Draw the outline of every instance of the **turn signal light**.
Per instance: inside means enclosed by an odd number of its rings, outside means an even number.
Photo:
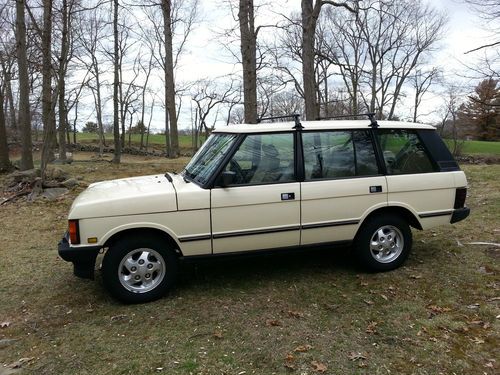
[[[68,221],[69,227],[69,233],[71,244],[79,244],[80,242],[80,238],[79,229],[78,220],[70,220]]]

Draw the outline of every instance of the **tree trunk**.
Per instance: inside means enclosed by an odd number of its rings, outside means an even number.
[[[61,49],[61,53],[59,63],[58,91],[59,101],[58,100],[59,109],[59,159],[66,162],[66,136],[70,134],[67,131],[67,113],[65,99],[65,81],[68,53],[68,11],[67,0],[62,0],[62,20]]]
[[[118,97],[119,75],[119,61],[118,28],[118,0],[113,0],[114,16],[113,20],[114,40],[114,73],[113,96],[113,110],[114,114],[113,119],[114,147],[114,156],[112,162],[117,164],[120,163],[121,155],[121,144],[120,135],[119,120]]]
[[[238,16],[241,38],[241,50],[243,74],[244,109],[245,122],[251,124],[257,122],[257,94],[256,71],[256,43],[257,35],[255,31],[254,7],[253,0],[240,0]]]
[[[4,97],[3,86],[0,89],[0,173],[8,171],[12,168],[9,157],[9,153],[7,140],[6,127],[6,123],[4,109]]]
[[[321,6],[321,1],[319,0],[313,5],[313,0],[301,0],[302,14],[302,28],[303,32],[302,37],[302,66],[304,93],[305,104],[306,120],[316,120],[319,116],[319,107],[316,93],[317,93],[314,69],[314,61],[315,53],[314,48],[316,24]]]
[[[25,0],[16,0],[16,48],[18,64],[19,86],[19,107],[18,122],[21,134],[21,138],[22,150],[20,166],[21,170],[34,169],[32,150],[31,125],[31,120],[29,96],[29,84],[26,41],[25,8]]]
[[[9,126],[12,132],[14,140],[15,138],[16,140],[18,133],[16,118],[16,115],[14,99],[11,82],[12,76],[11,69],[12,71],[12,66],[10,62],[8,68],[3,60],[1,64],[5,82],[5,95],[7,100],[9,111]]]
[[[43,5],[43,17],[42,54],[42,112],[43,134],[43,138],[41,162],[41,170],[42,184],[45,178],[45,171],[49,162],[53,161],[54,157],[53,150],[54,146],[55,130],[54,114],[52,102],[52,72],[51,55],[52,13],[52,0],[44,0]]]
[[[179,148],[177,122],[177,116],[175,104],[175,90],[173,58],[172,33],[171,4],[171,0],[162,0],[162,9],[164,25],[165,53],[165,62],[164,66],[165,70],[165,93],[166,111],[168,115],[166,113],[166,129],[170,128],[166,135],[167,143],[167,157],[173,158],[177,158],[179,154]]]

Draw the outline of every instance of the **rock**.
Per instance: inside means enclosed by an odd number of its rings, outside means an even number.
[[[48,188],[43,191],[40,195],[45,198],[51,201],[56,199],[65,194],[69,191],[67,188]]]
[[[79,186],[79,181],[75,178],[70,178],[62,182],[62,185],[67,188],[70,189],[74,187]]]
[[[53,179],[59,181],[63,181],[67,179],[68,179],[69,176],[68,173],[61,169],[56,167],[52,167],[52,168],[46,170],[46,175],[48,179]]]

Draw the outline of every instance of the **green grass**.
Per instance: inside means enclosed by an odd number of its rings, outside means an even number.
[[[99,271],[94,282],[73,277],[71,265],[58,258],[56,245],[66,227],[66,216],[73,199],[84,187],[78,188],[55,202],[21,200],[0,206],[0,225],[2,236],[0,251],[0,323],[9,322],[0,332],[0,339],[17,339],[13,344],[0,348],[0,371],[22,358],[31,358],[22,367],[22,374],[239,374],[316,374],[314,362],[327,366],[326,374],[498,374],[500,267],[499,248],[467,244],[475,241],[498,242],[500,202],[500,165],[465,165],[470,187],[468,203],[473,212],[468,219],[455,225],[422,232],[414,231],[414,250],[404,267],[388,273],[365,273],[355,265],[346,249],[308,250],[303,253],[240,259],[223,259],[182,265],[179,286],[165,298],[149,304],[127,306],[117,303],[105,293]],[[188,159],[174,160],[126,156],[120,166],[104,162],[78,162],[61,167],[75,176],[81,175],[85,184],[104,179],[179,170]],[[78,153],[80,160],[93,154]]]
[[[500,156],[500,142],[486,141],[464,141],[462,151],[463,154],[472,155],[493,155]],[[452,140],[445,140],[450,149],[452,148]]]

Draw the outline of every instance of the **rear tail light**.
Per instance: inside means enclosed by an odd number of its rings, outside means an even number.
[[[78,220],[69,220],[68,223],[69,224],[68,228],[70,239],[71,244],[79,244],[80,242],[80,238]]]
[[[457,188],[456,191],[455,199],[454,204],[454,209],[459,209],[464,207],[467,193],[467,188]]]

